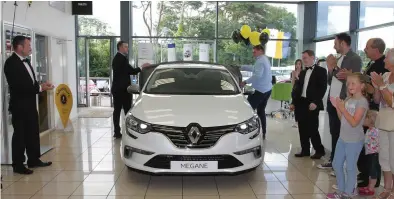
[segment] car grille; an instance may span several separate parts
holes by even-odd
[[[218,169],[226,169],[239,167],[244,165],[239,161],[239,160],[234,157],[230,155],[198,155],[194,156],[180,155],[157,155],[144,164],[144,166],[160,169],[171,169],[171,161],[217,161],[218,163]]]
[[[153,130],[152,131],[156,132],[161,133],[171,140],[174,145],[179,148],[208,148],[214,146],[221,137],[229,133],[234,132],[236,125],[232,125],[216,127],[208,127],[200,129],[202,134],[198,143],[192,145],[188,136],[188,132],[186,127],[175,127],[156,125],[152,125]]]

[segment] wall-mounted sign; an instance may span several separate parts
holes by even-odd
[[[152,64],[154,64],[154,55],[153,44],[149,43],[138,43],[138,67],[140,67],[141,68],[143,64],[147,63]]]
[[[209,62],[209,44],[199,44],[199,61],[208,62]]]
[[[175,43],[171,43],[167,45],[168,49],[168,62],[171,62],[176,61],[176,48]]]
[[[91,1],[72,1],[72,15],[93,15],[93,2]]]
[[[183,56],[183,60],[186,61],[193,61],[193,48],[192,44],[184,44]]]

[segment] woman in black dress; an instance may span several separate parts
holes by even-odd
[[[294,94],[295,88],[297,84],[296,84],[299,80],[299,75],[303,68],[301,59],[297,59],[295,62],[295,69],[291,74],[291,82],[293,86],[292,93],[292,98],[294,98]],[[297,128],[298,127],[297,120],[298,122],[297,116],[294,111],[295,120],[295,124],[294,122],[293,127]],[[294,104],[294,108],[295,107],[298,105]]]

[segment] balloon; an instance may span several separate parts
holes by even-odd
[[[260,44],[260,42],[259,38],[260,34],[258,32],[254,31],[250,34],[250,35],[249,39],[251,44],[254,46],[256,46]]]
[[[259,42],[260,40],[261,45],[265,45],[268,41],[269,40],[269,36],[268,33],[264,32],[262,33],[261,33],[259,37]]]
[[[264,29],[263,29],[262,33],[268,33],[266,34],[270,35],[270,30],[266,28]]]
[[[250,43],[249,39],[246,39],[241,36],[241,38],[247,47],[249,45]]]
[[[231,36],[233,40],[235,43],[239,43],[241,40],[241,38],[239,30],[235,30],[234,32],[233,30],[232,36]]]
[[[241,36],[245,39],[248,39],[251,33],[251,28],[247,25],[243,25],[241,28],[240,32]]]

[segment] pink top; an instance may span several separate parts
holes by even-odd
[[[366,133],[365,138],[365,149],[366,155],[371,154],[378,153],[379,149],[379,130],[376,128],[369,128]]]

